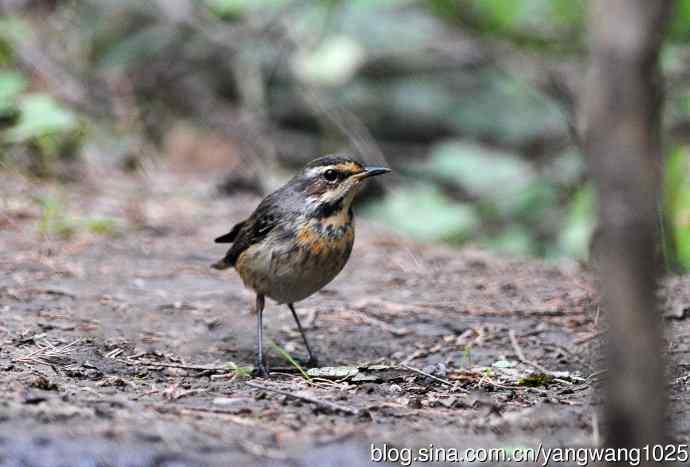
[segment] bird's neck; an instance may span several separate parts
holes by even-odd
[[[343,222],[351,220],[352,216],[352,202],[356,193],[354,189],[337,198],[325,200],[321,199],[316,199],[310,203],[311,207],[308,214],[312,217],[324,220],[326,219],[343,220]]]
[[[329,216],[323,217],[319,219],[319,223],[324,227],[328,228],[330,226],[335,229],[338,229],[349,225],[352,223],[353,213],[351,207],[343,208],[338,211],[334,212]]]

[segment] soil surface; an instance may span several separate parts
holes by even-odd
[[[255,325],[254,298],[233,271],[214,271],[208,266],[223,255],[226,248],[211,241],[249,213],[259,200],[251,196],[220,197],[212,182],[162,171],[150,176],[101,173],[66,188],[35,183],[10,174],[0,174],[0,465],[20,466],[369,466],[370,446],[468,448],[528,448],[564,446],[590,447],[599,440],[592,393],[598,375],[590,363],[597,354],[598,307],[593,282],[575,263],[552,264],[501,257],[470,248],[459,250],[417,244],[359,219],[356,246],[348,266],[330,286],[296,306],[321,363],[309,372],[284,356],[302,357],[305,350],[288,309],[269,302],[265,317],[266,350],[273,375],[267,380],[248,375],[254,360]],[[690,278],[676,278],[668,281],[666,304],[674,438],[687,442],[690,426],[686,371],[690,350],[685,312],[690,308]]]

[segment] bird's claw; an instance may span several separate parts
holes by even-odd
[[[295,361],[301,366],[308,368],[315,368],[319,367],[319,362],[317,358],[313,356],[311,356],[307,359],[301,358],[294,358]]]
[[[270,376],[270,372],[268,370],[267,366],[262,362],[257,362],[255,367],[252,372],[252,376],[256,377],[265,378],[269,377]]]

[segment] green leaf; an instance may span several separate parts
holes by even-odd
[[[30,94],[23,97],[19,102],[20,117],[17,124],[5,132],[4,140],[12,143],[23,142],[35,138],[73,131],[77,128],[78,122],[76,117],[73,113],[56,102],[51,96],[43,94]]]
[[[12,111],[16,108],[17,99],[22,92],[24,92],[27,86],[27,82],[24,76],[20,73],[8,70],[0,70],[0,115],[4,115]]]
[[[563,25],[568,25],[573,27],[582,28],[585,21],[585,2],[582,0],[549,0],[553,20]]]
[[[567,150],[549,160],[547,164],[544,168],[543,175],[549,179],[553,184],[560,185],[567,187],[578,185],[584,177],[586,170],[586,166],[584,158],[582,154],[575,150]]]
[[[353,39],[347,36],[335,36],[327,39],[315,49],[298,55],[293,63],[293,68],[296,74],[302,81],[319,85],[337,86],[345,84],[354,76],[357,70],[364,60],[365,53],[363,48]]]
[[[389,225],[393,228],[407,233],[413,237],[425,241],[435,241],[444,240],[461,241],[472,235],[479,223],[479,218],[474,208],[468,204],[454,202],[440,192],[436,186],[429,184],[416,184],[388,195],[384,200],[369,207],[364,211],[364,215]]]
[[[674,40],[686,42],[690,39],[690,0],[676,0],[674,7],[674,13],[671,17],[670,33],[670,37]]]
[[[85,228],[92,233],[97,235],[110,236],[115,236],[118,231],[118,224],[115,219],[103,218],[91,218],[83,221]]]
[[[514,201],[506,204],[509,208],[508,214],[512,217],[517,217],[532,222],[542,222],[545,215],[548,210],[558,205],[558,192],[556,187],[552,184],[550,180],[544,177],[540,177],[530,182],[529,186],[515,197]]]
[[[677,260],[685,270],[690,269],[690,160],[687,147],[682,147],[675,150],[667,159],[666,163],[665,184],[664,209],[670,225],[672,232],[666,234],[674,244]]]
[[[386,96],[390,105],[397,115],[409,115],[418,120],[435,122],[439,125],[443,124],[446,117],[453,108],[454,95],[446,86],[434,79],[424,79],[417,76],[411,78],[395,80],[385,83],[388,90]]]
[[[460,1],[454,0],[426,0],[426,4],[432,12],[436,15],[446,19],[451,20],[459,16],[461,9]]]
[[[311,380],[311,377],[304,369],[285,349],[278,345],[275,341],[271,340],[270,343],[273,348],[294,367],[300,372],[304,379]]]
[[[126,36],[121,40],[115,42],[113,46],[105,51],[99,61],[99,65],[106,68],[111,67],[126,66],[132,63],[140,62],[150,57],[154,57],[174,41],[179,38],[179,32],[166,24],[157,24],[142,29]]]
[[[473,92],[461,95],[455,104],[456,109],[449,115],[449,123],[461,133],[477,137],[488,137],[510,144],[520,144],[533,139],[542,137],[545,133],[565,131],[566,121],[561,109],[526,82],[491,71],[479,73],[480,80]]]
[[[513,27],[519,16],[520,9],[522,8],[522,1],[506,0],[481,0],[472,2],[473,13],[481,18],[481,19],[488,27],[496,29],[507,29]]]
[[[433,11],[450,13],[454,11],[457,18],[465,25],[483,34],[491,35],[510,40],[521,46],[533,46],[539,49],[556,46],[571,47],[574,39],[578,42],[584,27],[585,9],[583,0],[454,0],[461,6],[453,10],[447,6],[439,9],[437,4]]]
[[[31,36],[31,28],[26,21],[16,16],[2,16],[0,19],[0,39],[8,42],[13,45]]]
[[[262,11],[279,8],[287,4],[289,0],[206,0],[207,7],[217,16],[225,18],[234,18],[243,16],[254,11]]]
[[[368,0],[348,0],[348,7],[360,9],[370,12],[386,9],[399,8],[411,5],[411,4],[415,3],[415,0],[378,0],[374,1]]]
[[[514,154],[492,150],[478,145],[456,141],[438,144],[432,150],[432,155],[428,163],[420,167],[421,171],[433,174],[452,183],[458,184],[484,201],[489,201],[493,203],[500,213],[508,213],[513,211],[521,196],[533,181],[535,174],[529,163]]]
[[[528,256],[535,253],[535,242],[530,231],[526,228],[516,224],[509,226],[496,236],[488,240],[481,242],[492,250],[499,251],[516,255]]]
[[[393,3],[401,3],[390,0],[363,1],[356,3],[341,0],[337,8],[331,10],[330,22],[325,23],[323,27],[335,29],[335,34],[344,34],[357,39],[367,51],[375,55],[384,54],[391,54],[402,58],[407,57],[417,61],[420,57],[414,56],[427,53],[427,45],[437,40],[444,30],[439,21],[429,15],[425,11],[414,8],[397,7],[393,8]],[[366,2],[370,6],[363,6]]]
[[[587,184],[578,190],[573,199],[569,208],[569,212],[558,240],[560,250],[567,255],[578,258],[585,259],[589,257],[589,249],[590,239],[596,223],[595,200],[595,192],[592,184]]]
[[[41,209],[41,215],[38,224],[38,231],[40,235],[54,235],[64,238],[68,238],[76,232],[76,227],[73,220],[67,214],[65,201],[63,195],[53,196],[46,195],[37,197],[34,199],[39,205]]]

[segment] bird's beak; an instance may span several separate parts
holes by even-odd
[[[363,172],[361,172],[355,176],[358,180],[362,180],[371,177],[385,174],[391,172],[391,169],[383,167],[366,167]]]

